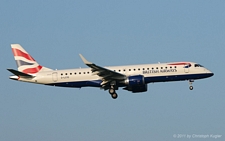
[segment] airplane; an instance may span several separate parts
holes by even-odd
[[[62,70],[54,70],[43,66],[36,62],[34,58],[19,44],[11,44],[12,50],[18,69],[19,70],[10,69],[6,69],[13,74],[9,78],[14,80],[52,86],[67,87],[77,88],[88,87],[97,87],[104,90],[108,90],[109,93],[113,99],[116,99],[118,96],[116,92],[121,86],[125,90],[130,91],[134,93],[145,92],[147,91],[147,85],[150,83],[160,82],[179,81],[189,81],[189,89],[193,90],[192,83],[196,80],[210,77],[214,75],[213,73],[201,65],[197,63],[191,62],[180,62],[164,63],[133,65],[119,66],[103,67],[96,64],[88,61],[83,55],[79,54],[81,59],[89,68],[68,69]]]

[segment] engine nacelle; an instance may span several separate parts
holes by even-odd
[[[125,84],[128,86],[129,86],[144,85],[145,83],[144,76],[142,75],[138,75],[134,76],[130,76],[125,80]]]
[[[148,91],[147,90],[147,84],[145,84],[145,80],[143,75],[137,75],[135,76],[129,76],[125,81],[125,85],[126,85],[128,86],[124,88],[125,90],[132,91],[133,93],[142,92]]]

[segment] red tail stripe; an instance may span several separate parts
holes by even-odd
[[[14,56],[20,56],[25,58],[31,61],[35,61],[29,54],[22,52],[22,51],[15,48],[12,48],[12,49]]]
[[[39,65],[39,66],[34,68],[30,68],[23,70],[23,73],[27,73],[32,74],[39,72],[42,68],[43,67]]]

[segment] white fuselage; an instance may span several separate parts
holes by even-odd
[[[120,66],[104,67],[107,69],[126,75],[127,77],[137,75],[143,75],[146,80],[146,84],[148,83],[161,82],[172,81],[191,80],[200,79],[209,77],[213,75],[213,73],[202,66],[192,62],[187,62],[191,65],[189,66],[185,65],[187,64],[183,64],[180,62],[171,63],[164,63],[152,64],[136,65]],[[28,82],[50,85],[68,87],[78,87],[78,88],[87,86],[100,87],[101,87],[102,78],[97,75],[93,73],[92,74],[91,68],[80,68],[78,69],[70,69],[62,70],[46,71],[37,73],[35,77],[27,79],[28,78],[18,78],[18,80]]]

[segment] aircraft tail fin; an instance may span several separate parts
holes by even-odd
[[[41,71],[47,71],[51,70],[51,69],[44,67],[38,64],[30,54],[24,50],[24,49],[21,45],[17,44],[11,44],[13,54],[18,68],[18,71],[23,73],[26,74],[35,74]],[[13,72],[9,70],[9,71],[13,73]]]

